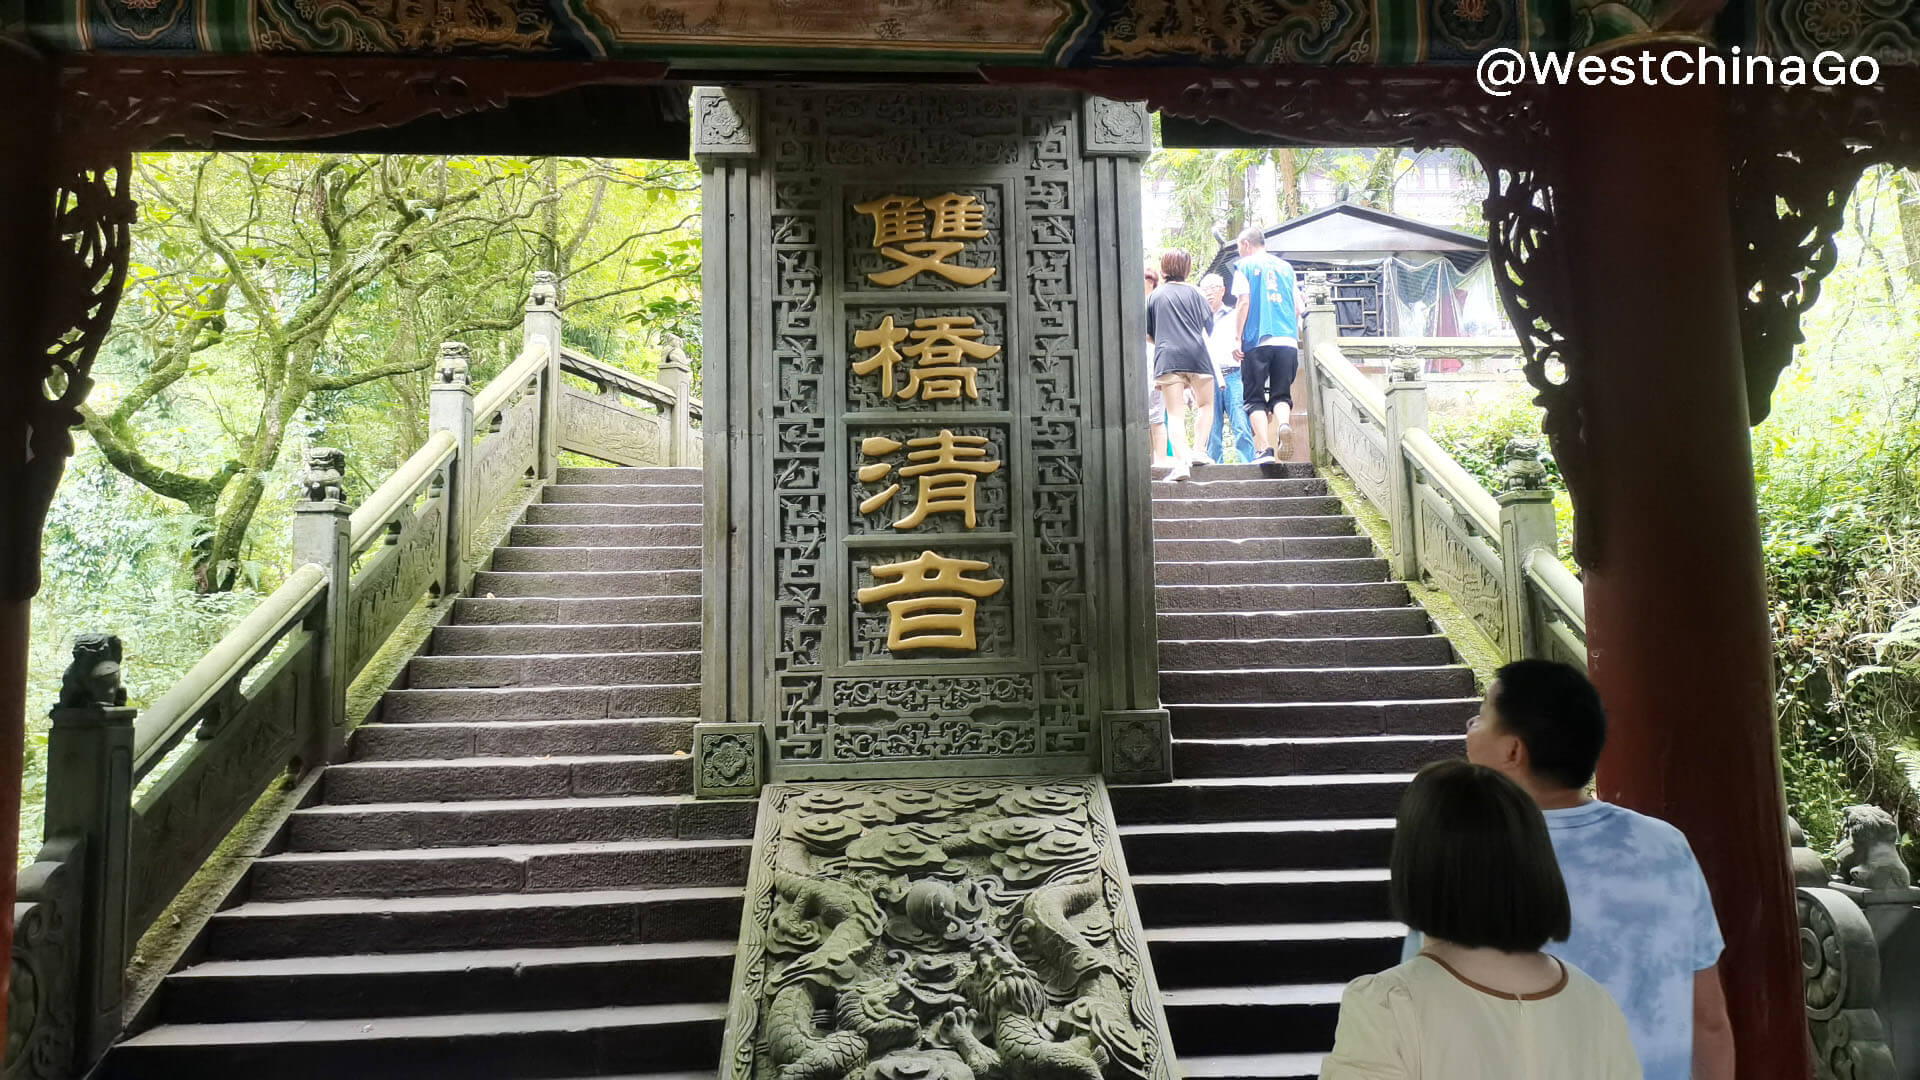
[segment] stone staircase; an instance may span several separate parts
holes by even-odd
[[[1410,774],[1426,762],[1462,753],[1464,726],[1477,709],[1473,675],[1433,626],[1310,466],[1284,465],[1197,468],[1192,483],[1154,482],[1162,698],[1172,715],[1174,783],[1113,788],[1112,797],[1176,1050],[1186,1077],[1216,1079],[1317,1077],[1321,1056],[1331,1047],[1343,983],[1397,963],[1404,928],[1390,921],[1386,886],[1393,813]]]
[[[106,1078],[418,1078],[712,1077],[719,1053],[753,823],[753,800],[693,801],[690,740],[699,701],[701,491],[698,469],[563,469],[425,647],[352,741],[350,761],[330,767],[249,873],[233,903],[218,913],[146,1010],[146,1028],[115,1047],[97,1075]]]

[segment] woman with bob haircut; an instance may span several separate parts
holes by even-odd
[[[1540,951],[1548,942],[1565,940],[1570,930],[1569,901],[1542,815],[1526,792],[1492,768],[1451,760],[1421,769],[1400,804],[1392,850],[1390,896],[1394,916],[1424,935],[1425,947],[1415,958],[1386,971],[1354,980],[1343,993],[1334,1050],[1323,1062],[1321,1080],[1636,1080],[1643,1077],[1624,1016],[1603,987],[1579,970]]]

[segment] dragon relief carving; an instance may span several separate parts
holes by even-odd
[[[730,1080],[1160,1080],[1171,1076],[1152,995],[1136,993],[1144,973],[1110,852],[1113,842],[1092,781],[959,780],[775,787],[768,792],[748,909],[761,917],[743,938],[741,971],[758,973],[736,987],[729,1031]]]

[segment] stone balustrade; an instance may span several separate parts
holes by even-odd
[[[343,758],[349,729],[347,690],[417,607],[465,592],[496,540],[481,527],[555,476],[562,450],[630,466],[698,465],[702,448],[690,365],[678,341],[670,339],[656,383],[562,346],[557,282],[542,271],[530,292],[523,353],[481,391],[473,391],[467,345],[442,344],[430,395],[430,437],[356,509],[344,493],[345,455],[337,449],[312,448],[292,528],[293,572],[181,679],[137,716],[120,685],[121,644],[111,635],[78,638],[49,736],[45,843],[20,878],[6,1070],[9,1080],[82,1076],[118,1035],[129,1012],[125,970],[136,945],[275,781]]]
[[[1538,439],[1515,439],[1509,444],[1502,491],[1490,493],[1427,433],[1427,379],[1422,348],[1457,354],[1466,349],[1501,355],[1508,345],[1433,339],[1374,341],[1340,337],[1325,282],[1310,274],[1306,279],[1301,357],[1305,375],[1311,458],[1315,466],[1337,465],[1385,518],[1390,532],[1388,557],[1396,578],[1423,580],[1445,592],[1505,659],[1554,658],[1586,668],[1584,600],[1579,582],[1558,559],[1553,494],[1546,486]],[[1347,356],[1350,349],[1387,359],[1387,382],[1380,388]]]

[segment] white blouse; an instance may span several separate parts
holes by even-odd
[[[1562,962],[1563,978],[1554,989],[1531,995],[1504,994],[1463,978],[1438,959],[1423,953],[1404,964],[1351,982],[1343,993],[1335,1046],[1322,1065],[1321,1080],[1641,1080],[1642,1074],[1624,1016],[1607,991],[1583,972]]]

